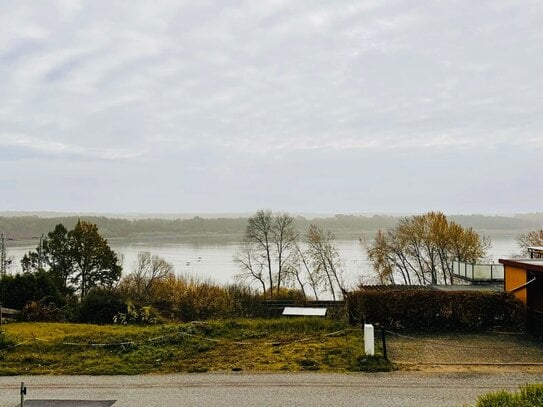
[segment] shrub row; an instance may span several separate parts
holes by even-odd
[[[163,317],[169,320],[188,321],[235,317],[244,317],[265,316],[266,309],[261,303],[262,297],[247,287],[234,285],[224,287],[207,282],[185,281],[177,278],[177,281],[168,281],[157,284],[157,291],[148,303],[158,310]]]
[[[168,321],[188,321],[240,317],[262,317],[269,316],[269,309],[262,301],[261,296],[244,287],[232,286],[225,287],[198,285],[186,290],[178,290],[170,296],[154,299],[149,303],[134,302],[128,295],[117,289],[107,289],[97,288],[93,289],[80,302],[75,299],[61,307],[45,298],[41,300],[33,300],[22,307],[22,320],[41,322],[76,322],[102,324],[117,323],[154,323]]]
[[[154,323],[168,320],[185,322],[189,321],[241,317],[263,317],[274,316],[275,309],[265,302],[266,297],[247,286],[239,285],[222,286],[209,281],[203,281],[193,278],[169,276],[155,283],[146,298],[136,295],[132,286],[122,283],[119,287],[110,289],[102,288],[94,288],[81,300],[73,295],[61,295],[48,274],[44,272],[11,276],[0,280],[0,304],[6,307],[23,310],[21,319],[28,321],[45,322],[78,322],[103,324],[112,323]],[[303,296],[297,290],[283,289],[278,297],[296,304],[303,302]]]
[[[58,288],[58,284],[49,272],[39,271],[34,273],[28,273],[13,275],[7,275],[0,278],[0,304],[5,307],[21,310],[28,303],[45,299],[58,305],[65,305],[65,297]]]
[[[473,330],[498,327],[515,328],[522,326],[524,318],[523,304],[508,293],[423,290],[401,288],[382,291],[378,290],[361,290],[353,292],[347,294],[347,304],[349,316],[351,323],[378,323],[391,329],[399,329],[424,331]]]
[[[247,286],[241,285],[222,286],[210,280],[202,280],[194,276],[176,276],[172,274],[151,280],[145,279],[138,281],[130,276],[123,278],[116,288],[93,288],[81,299],[71,290],[65,289],[50,273],[43,271],[3,277],[0,281],[0,305],[10,308],[22,309],[22,319],[27,321],[54,322],[64,321],[94,323],[154,323],[166,320],[184,322],[198,320],[243,317],[268,317],[278,315],[283,308],[272,303],[287,302],[292,305],[305,303],[305,296],[298,290],[283,287],[279,292],[274,292],[274,301],[266,301],[269,293],[263,294]]]

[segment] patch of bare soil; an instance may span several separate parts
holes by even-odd
[[[440,372],[464,372],[468,371],[492,373],[518,371],[539,373],[543,372],[543,342],[525,334],[517,333],[485,332],[477,333],[446,333],[424,334],[387,334],[387,347],[389,359],[398,365],[402,370],[410,370]]]

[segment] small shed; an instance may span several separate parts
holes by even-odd
[[[527,327],[530,332],[539,335],[543,335],[543,259],[532,259],[500,259],[499,262],[504,265],[504,285],[505,291],[513,293],[526,307],[526,317]]]

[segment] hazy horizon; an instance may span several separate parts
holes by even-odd
[[[261,207],[294,213],[332,214],[347,213],[414,214],[436,209],[449,214],[510,214],[542,211],[543,179],[539,174],[543,155],[543,3],[536,1],[453,2],[383,1],[322,1],[248,0],[126,2],[45,0],[33,4],[7,0],[0,15],[0,211],[50,211],[84,213],[231,213],[252,213]]]
[[[192,213],[174,212],[170,213],[162,212],[88,212],[76,211],[72,212],[66,211],[0,211],[0,217],[34,216],[47,218],[59,217],[84,216],[95,217],[138,219],[187,219],[196,217],[209,218],[227,218],[248,217],[253,215],[257,211],[251,212],[222,212]],[[421,214],[424,212],[401,213],[380,213],[376,212],[370,213],[357,212],[327,213],[295,212],[284,211],[293,216],[300,216],[306,218],[327,218],[344,215],[345,216],[358,216],[362,217],[383,216],[399,217],[417,215]],[[500,217],[536,216],[541,215],[543,216],[543,212],[537,212],[514,213],[444,213],[448,216],[477,216]],[[274,212],[284,212],[280,210],[274,210],[270,208],[258,208],[264,210],[270,210]]]

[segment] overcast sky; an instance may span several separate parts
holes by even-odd
[[[450,213],[503,213],[543,211],[543,1],[314,1],[226,1],[10,1],[0,0],[0,210],[39,210],[111,212],[247,212],[262,208],[300,212],[383,212],[406,213],[440,210]]]

